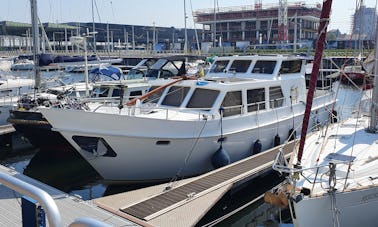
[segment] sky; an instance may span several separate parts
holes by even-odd
[[[185,0],[94,0],[98,8],[94,7],[95,22],[140,25],[185,28],[184,5]],[[92,0],[37,0],[38,4],[38,13],[42,22],[56,22],[60,23],[69,22],[92,22]],[[343,33],[349,33],[351,26],[351,19],[356,7],[356,0],[333,0],[330,25],[328,29],[338,29]],[[253,5],[257,0],[186,0],[187,28],[201,28],[200,24],[194,25],[192,12],[201,9],[210,9],[214,7],[214,2],[218,2],[217,7],[235,7],[240,6]],[[30,0],[0,0],[0,21],[8,21],[25,22],[30,23]],[[364,4],[368,7],[375,7],[377,0],[364,0]],[[322,4],[321,0],[308,0],[302,1],[309,5]],[[278,4],[279,0],[262,0],[262,5]],[[293,1],[287,0],[289,4],[300,1]]]

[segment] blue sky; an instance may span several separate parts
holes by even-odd
[[[96,0],[98,13],[95,10],[95,22],[103,22],[142,25],[148,25],[165,26],[184,27],[184,0]],[[39,14],[42,22],[69,22],[73,21],[88,22],[92,22],[92,11],[91,4],[92,0],[37,0]],[[350,32],[350,27],[351,17],[355,10],[356,0],[333,0],[330,29],[338,28],[344,33]],[[4,20],[8,20],[20,22],[30,22],[30,5],[29,0],[0,0],[0,21]],[[187,17],[187,28],[193,28],[192,10],[211,8],[214,6],[214,0],[186,0]],[[218,7],[225,7],[249,5],[254,4],[255,0],[218,0]],[[365,0],[364,3],[369,7],[375,7],[376,0]],[[278,4],[279,0],[262,0],[262,4]],[[323,1],[307,0],[305,4],[312,4],[321,3]],[[289,0],[288,3],[298,2]],[[195,27],[200,28],[199,24]]]

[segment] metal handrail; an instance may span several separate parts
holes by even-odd
[[[35,186],[25,182],[12,176],[8,175],[4,173],[0,173],[0,183],[9,188],[21,194],[26,195],[34,199],[39,202],[39,204],[43,207],[46,212],[47,218],[50,226],[57,227],[61,227],[62,225],[61,217],[57,206],[55,202],[49,194],[41,189]]]

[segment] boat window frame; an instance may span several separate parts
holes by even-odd
[[[301,59],[296,59],[292,60],[283,60],[281,64],[279,72],[281,75],[284,74],[301,73],[303,62],[303,60]]]
[[[237,60],[233,60],[229,69],[229,71],[232,71],[236,73],[247,73],[253,61],[250,59],[235,59]],[[239,64],[237,63],[243,63],[241,62],[246,62],[248,63]],[[237,64],[239,65],[234,65]]]
[[[155,103],[157,104],[162,97],[162,96],[164,93],[164,89],[161,90],[149,96],[145,99],[144,98],[143,103]],[[147,91],[150,92],[160,87],[161,86],[151,86],[149,90]]]
[[[213,89],[203,88],[196,87],[192,93],[190,98],[186,105],[186,108],[191,109],[200,109],[206,111],[210,111],[213,107],[219,96],[221,92],[218,90]],[[212,99],[212,103],[211,105],[203,106],[197,106],[193,107],[189,105],[191,105],[191,102],[195,103],[199,103],[196,101],[197,99],[194,101],[193,100],[198,96],[202,97],[200,101],[204,101],[204,100],[203,96],[204,97],[208,100],[205,100],[206,101],[208,101]],[[199,94],[196,92],[201,92],[199,91],[211,92],[209,93],[213,92],[214,95],[213,96],[210,94],[204,95],[206,94]],[[209,104],[210,102],[206,103]]]
[[[164,96],[165,97],[162,97],[161,105],[166,106],[176,107],[180,107],[184,101],[188,94],[191,88],[192,87],[188,86],[172,85],[174,86],[170,86]],[[177,93],[179,90],[183,90],[184,94],[180,96],[182,97],[181,98],[176,100],[172,99],[173,98],[177,97]],[[176,89],[177,90],[172,90],[172,89]]]
[[[243,113],[242,108],[243,110],[243,94],[242,90],[235,90],[233,91],[227,91],[222,101],[221,106],[224,110],[223,111],[223,117],[228,117],[237,115],[241,115]],[[241,101],[235,105],[234,104],[236,103],[224,103],[227,101],[227,102],[231,101],[232,102],[236,100],[232,100],[235,97],[230,97],[230,96],[235,94],[236,93],[240,93],[239,100]],[[231,99],[230,100],[226,100],[229,99]],[[233,105],[228,105],[231,104]]]
[[[246,94],[247,100],[247,112],[253,112],[257,111],[264,110],[266,109],[265,98],[265,92],[266,94],[265,88],[255,88],[253,89],[247,89]],[[254,93],[250,94],[252,93],[250,92],[256,92]]]
[[[280,86],[271,86],[273,87],[269,87],[269,105],[271,109],[275,108],[279,108],[283,106],[284,102],[284,98],[285,98],[282,91],[282,87]],[[279,93],[276,92],[279,91]],[[278,90],[275,90],[276,89]]]
[[[273,74],[277,66],[278,62],[277,60],[256,60],[251,71],[251,73],[256,74]],[[272,67],[273,65],[274,63],[274,67]],[[256,70],[259,69],[258,71]]]
[[[209,73],[224,73],[226,71],[228,64],[229,66],[230,60],[225,59],[227,60],[216,60],[211,66],[209,70]],[[224,64],[218,64],[220,63],[226,63]]]

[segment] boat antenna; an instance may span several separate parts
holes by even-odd
[[[324,0],[323,3],[321,14],[318,31],[318,38],[315,53],[313,67],[310,79],[309,87],[307,97],[305,113],[303,119],[303,121],[300,141],[299,148],[297,156],[297,165],[300,165],[303,153],[304,146],[308,127],[310,116],[312,105],[316,83],[318,76],[323,52],[325,44],[325,40],[328,26],[329,22],[332,0]]]

